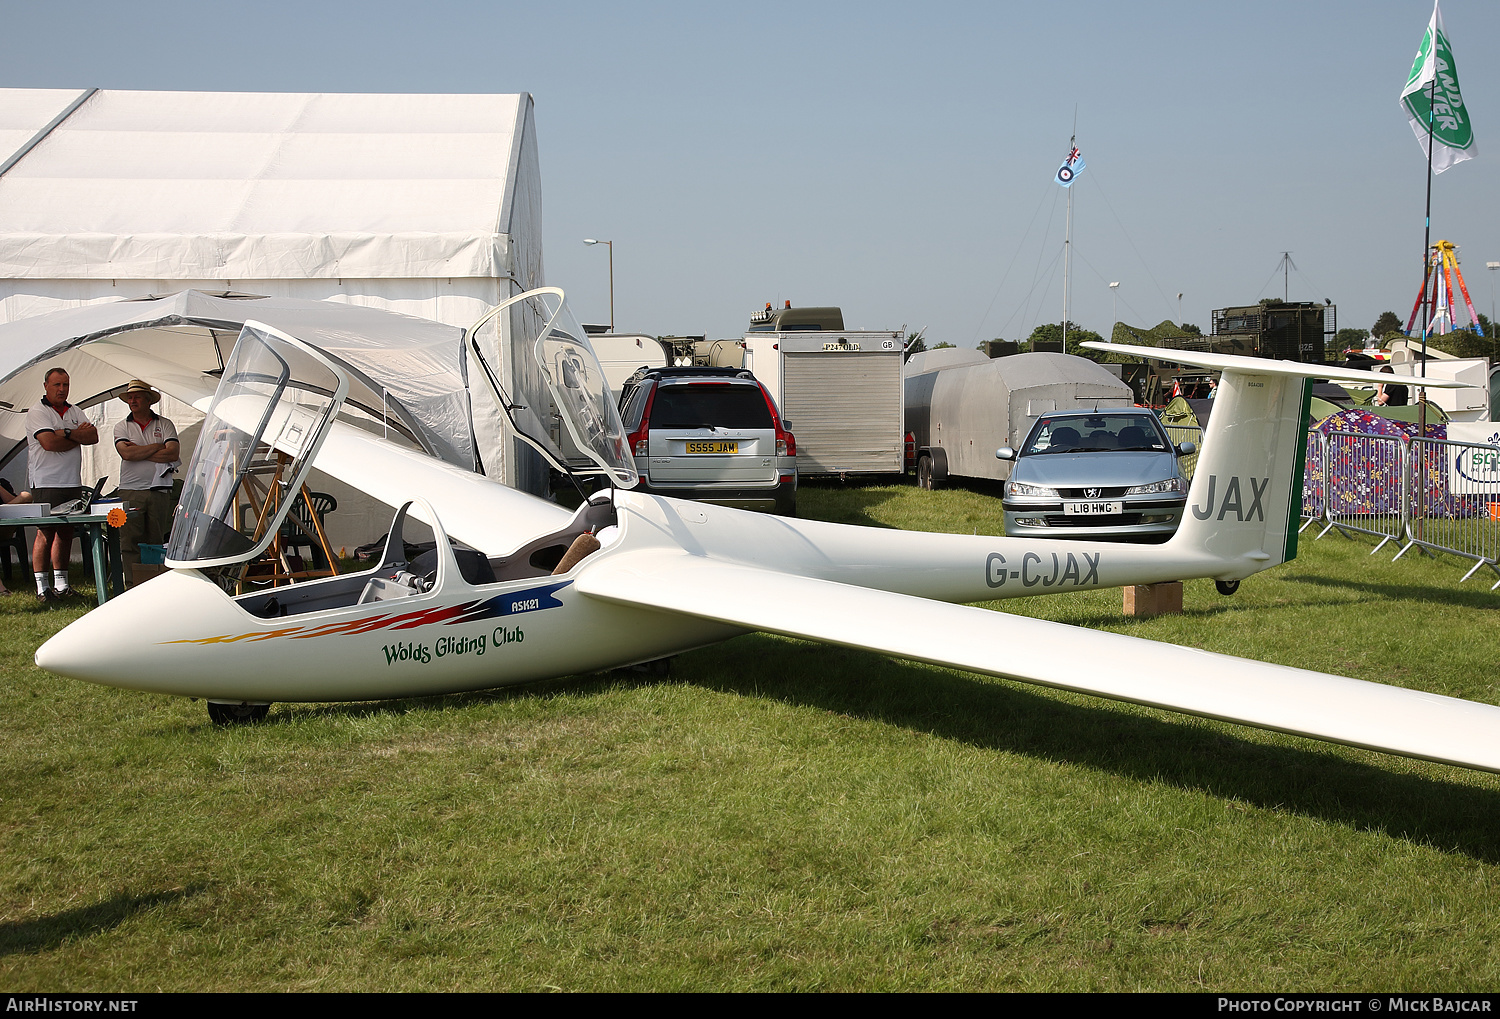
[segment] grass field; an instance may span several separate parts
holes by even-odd
[[[781,638],[753,635],[679,657],[670,680],[631,675],[582,677],[496,692],[397,702],[274,706],[267,725],[226,730],[210,726],[202,703],[89,686],[38,672],[31,652],[79,609],[39,612],[27,596],[0,600],[0,990],[608,990],[631,989],[888,990],[1494,990],[1500,978],[1500,778]],[[1329,536],[1225,599],[1207,581],[1187,584],[1183,616],[1126,622],[1118,589],[1004,603],[1007,610],[1500,704],[1500,598],[1451,562],[1368,555],[1369,545]],[[999,533],[999,502],[989,490],[805,487],[803,515],[882,526]]]

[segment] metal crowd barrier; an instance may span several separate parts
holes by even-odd
[[[1190,482],[1195,470],[1198,457],[1202,449],[1202,436],[1203,430],[1200,426],[1180,425],[1172,425],[1161,422],[1170,442],[1175,445],[1187,441],[1193,442],[1196,448],[1194,453],[1181,458],[1179,462],[1185,476]]]
[[[1326,501],[1324,497],[1323,465],[1324,461],[1322,435],[1316,432],[1308,432],[1301,509],[1301,523],[1298,529],[1299,534],[1312,524],[1326,518]]]
[[[1343,432],[1309,433],[1303,498],[1301,530],[1320,520],[1324,525],[1318,539],[1335,529],[1344,534],[1365,533],[1380,539],[1371,555],[1392,542],[1402,543],[1395,560],[1413,548],[1446,552],[1475,562],[1462,579],[1466,580],[1487,566],[1500,577],[1500,449],[1492,446],[1440,440]]]
[[[1409,458],[1412,476],[1406,544],[1396,558],[1414,546],[1443,551],[1475,560],[1464,581],[1487,565],[1500,576],[1500,462],[1500,450],[1493,446],[1424,438],[1410,439]],[[1500,580],[1491,589],[1500,587]]]
[[[1387,542],[1399,541],[1404,534],[1407,498],[1406,444],[1399,437],[1345,432],[1331,432],[1322,436],[1321,456],[1325,525],[1319,539],[1336,527],[1343,533],[1354,532],[1369,534],[1380,539],[1372,553],[1378,552]]]
[[[1203,429],[1199,426],[1167,424],[1163,421],[1163,427],[1172,443],[1177,444],[1189,440],[1201,449]]]

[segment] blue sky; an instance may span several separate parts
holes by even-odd
[[[531,92],[535,98],[542,170],[547,280],[566,289],[584,321],[608,320],[606,252],[583,237],[615,240],[616,324],[623,331],[736,335],[765,301],[843,305],[849,326],[927,328],[930,342],[1024,337],[1035,324],[1061,319],[1063,191],[1050,182],[1074,126],[1088,167],[1075,187],[1073,320],[1106,333],[1112,319],[1109,281],[1119,280],[1119,318],[1146,326],[1178,315],[1207,329],[1210,309],[1282,294],[1280,252],[1292,251],[1291,300],[1333,298],[1341,326],[1368,327],[1383,309],[1405,316],[1417,294],[1426,164],[1396,100],[1432,8],[1425,0],[1211,2],[610,4],[588,3],[24,3],[2,0],[0,85],[21,87],[352,92]],[[1443,13],[1481,154],[1434,179],[1433,236],[1457,242],[1476,305],[1488,315],[1500,252],[1500,71],[1489,58],[1500,38],[1500,5],[1490,0],[1444,0]]]

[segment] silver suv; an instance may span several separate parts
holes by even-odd
[[[795,516],[797,479],[795,438],[784,426],[772,397],[748,370],[733,368],[683,368],[646,369],[633,376],[622,393],[622,416],[640,480],[639,489],[656,494]]]

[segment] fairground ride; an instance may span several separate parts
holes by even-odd
[[[1440,240],[1430,245],[1430,254],[1426,261],[1422,285],[1405,328],[1405,333],[1410,337],[1418,326],[1418,318],[1425,304],[1427,311],[1424,336],[1445,334],[1458,328],[1453,299],[1454,287],[1456,283],[1469,319],[1469,326],[1476,334],[1481,332],[1479,320],[1465,283],[1457,256],[1457,246],[1446,240]]]

